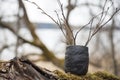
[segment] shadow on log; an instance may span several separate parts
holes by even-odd
[[[27,59],[23,58],[19,59],[20,58],[15,58],[10,61],[8,62],[1,62],[0,67],[0,80],[58,80],[56,76],[53,75],[51,71],[41,68],[40,68],[35,65],[30,61]]]

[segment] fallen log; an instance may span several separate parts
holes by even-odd
[[[39,67],[38,67],[29,60],[23,57],[21,58],[15,58],[7,62],[1,62],[0,60],[0,80],[120,80],[120,78],[114,75],[104,72],[96,72],[92,74],[89,73],[83,76],[79,76],[68,73],[64,73],[57,70],[55,71],[50,71],[46,69]]]
[[[0,80],[57,80],[57,77],[55,76],[54,75],[51,71],[38,67],[29,60],[24,58],[19,58],[21,59],[17,58],[15,58],[13,59],[8,62],[1,62],[0,66],[1,64],[0,73]]]

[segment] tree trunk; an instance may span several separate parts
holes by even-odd
[[[109,35],[111,48],[112,59],[113,65],[113,71],[115,75],[118,75],[117,64],[117,62],[115,56],[116,55],[115,51],[115,47],[113,39],[114,39],[114,26],[115,28],[114,19],[112,22],[112,25],[110,29]]]

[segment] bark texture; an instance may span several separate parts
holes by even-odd
[[[40,68],[33,64],[30,60],[24,58],[18,59],[20,58],[15,58],[13,59],[8,62],[0,62],[0,80],[58,80],[56,76],[50,71],[42,68]]]

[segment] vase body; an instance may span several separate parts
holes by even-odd
[[[85,75],[87,73],[88,69],[89,60],[88,47],[76,45],[74,46],[69,46],[66,48],[65,59],[65,72],[66,72],[69,73],[67,72],[77,75]]]

